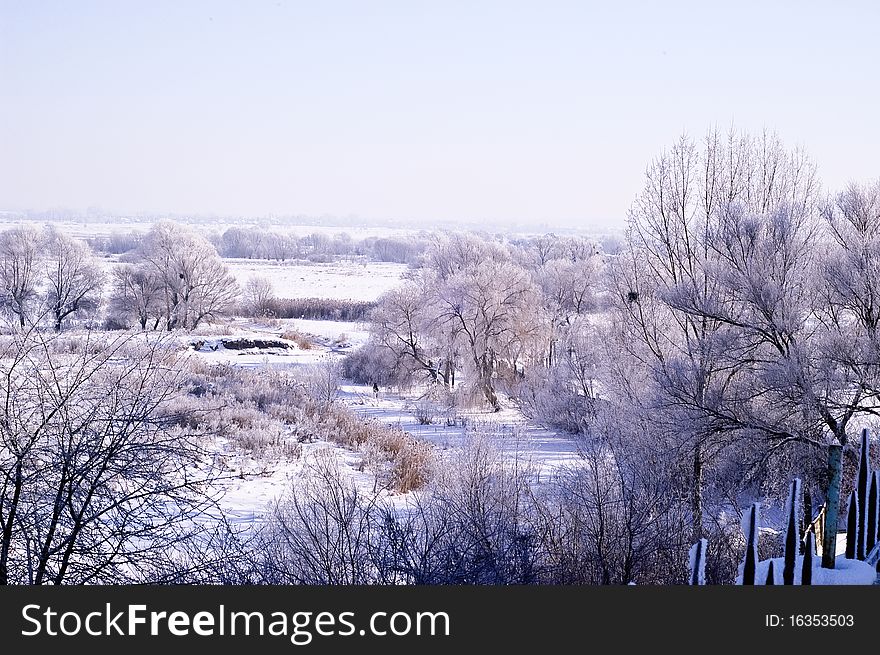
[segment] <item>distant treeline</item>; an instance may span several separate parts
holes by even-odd
[[[276,232],[260,228],[231,227],[222,232],[209,233],[205,235],[223,258],[264,259],[278,261],[304,260],[316,263],[326,263],[342,258],[357,258],[369,261],[397,263],[411,263],[428,248],[428,237],[416,236],[368,237],[357,240],[345,233],[333,235],[318,233],[301,236]],[[111,254],[121,254],[136,249],[144,236],[136,231],[89,238],[89,243],[95,251]]]

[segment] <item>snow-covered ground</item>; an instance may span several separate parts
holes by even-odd
[[[821,558],[814,558],[812,569],[812,585],[873,585],[877,578],[877,573],[874,567],[862,561],[848,559],[838,556],[835,560],[835,569],[825,569],[821,567]],[[775,585],[783,585],[784,558],[780,557],[757,562],[755,580],[757,584],[762,585],[766,583],[770,562],[773,561],[773,579]],[[800,585],[802,573],[802,557],[797,557],[794,575],[794,585]]]
[[[272,282],[275,295],[282,298],[322,298],[340,300],[374,301],[384,293],[400,285],[407,267],[403,264],[372,262],[360,263],[349,261],[340,261],[324,264],[315,263],[279,262],[256,260],[224,259],[231,273],[243,288],[252,277],[265,277]]]
[[[460,411],[452,426],[439,414],[431,424],[421,424],[414,413],[417,394],[403,395],[382,391],[375,398],[369,386],[342,384],[338,400],[366,421],[371,420],[401,428],[415,437],[433,445],[437,458],[452,457],[476,435],[491,442],[505,458],[530,471],[536,484],[546,481],[559,467],[574,465],[579,461],[577,444],[571,437],[544,428],[527,419],[507,401],[501,412],[482,410]],[[239,320],[219,330],[222,334],[190,335],[186,340],[199,346],[191,355],[212,363],[251,367],[270,367],[295,373],[298,367],[313,365],[325,359],[338,359],[365,341],[368,335],[367,326],[357,323],[289,319],[266,322]],[[236,450],[224,441],[218,441],[217,452],[233,474],[223,482],[221,506],[234,522],[244,524],[257,523],[270,505],[290,490],[293,480],[304,471],[307,462],[321,449],[336,456],[342,470],[368,495],[377,489],[374,475],[361,470],[361,455],[326,442],[304,444],[302,459],[259,461]],[[224,347],[224,340],[261,339],[278,347],[237,349]],[[280,337],[291,329],[307,336],[313,346],[302,349]],[[405,504],[406,498],[387,493],[387,501]]]
[[[225,439],[218,439],[214,444],[217,459],[222,459],[224,469],[219,475],[221,479],[218,490],[221,494],[218,503],[223,515],[228,522],[242,528],[258,526],[278,500],[284,497],[297,481],[308,475],[309,467],[319,458],[334,458],[343,474],[352,480],[358,488],[368,493],[373,491],[376,477],[360,467],[361,455],[327,442],[302,443],[302,455],[298,458],[277,458],[270,461],[256,459],[238,450]]]
[[[247,260],[224,258],[224,263],[241,288],[245,288],[247,281],[255,277],[262,277],[271,281],[275,296],[279,298],[317,298],[371,302],[376,300],[383,294],[401,285],[407,268],[404,264],[378,262],[362,263],[344,260],[329,263],[277,262],[261,260]],[[104,256],[97,260],[108,279],[112,279],[113,270],[120,266],[120,256]]]
[[[488,439],[505,458],[517,461],[534,474],[536,483],[546,480],[561,466],[572,466],[580,461],[577,443],[572,437],[543,427],[527,419],[507,401],[500,412],[479,409],[460,411],[453,425],[449,425],[440,411],[430,424],[421,424],[415,413],[417,399],[381,390],[376,398],[368,386],[347,384],[341,387],[341,399],[360,416],[400,428],[420,439],[433,444],[441,457],[460,449],[478,433],[482,439]]]

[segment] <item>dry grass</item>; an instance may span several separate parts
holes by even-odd
[[[295,343],[300,350],[310,350],[314,344],[303,334],[295,330],[286,330],[281,336],[281,338]]]
[[[425,442],[414,438],[402,430],[391,428],[377,434],[377,443],[381,451],[387,454],[392,467],[391,474],[391,481],[395,489],[403,493],[413,491],[422,487],[428,482],[433,464],[433,456],[430,445]]]
[[[229,336],[235,333],[232,325],[228,323],[204,323],[189,332],[194,336]]]
[[[228,365],[209,365],[196,359],[190,363],[184,388],[187,392],[169,408],[169,415],[181,428],[224,437],[255,458],[301,456],[301,442],[325,441],[362,454],[364,467],[375,472],[387,487],[405,493],[418,489],[429,481],[434,461],[431,446],[413,437],[402,429],[361,418],[343,405],[320,403],[301,384],[281,371],[244,369]]]

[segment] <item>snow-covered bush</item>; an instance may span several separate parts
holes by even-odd
[[[326,409],[335,402],[338,396],[342,375],[341,364],[335,359],[325,357],[320,361],[297,371],[295,376],[297,381],[303,384],[311,400],[316,403],[322,409]]]
[[[189,392],[166,409],[168,420],[200,434],[226,438],[242,450],[263,461],[274,457],[299,458],[302,452],[301,442],[326,441],[363,454],[365,466],[375,474],[378,487],[407,492],[420,488],[431,478],[434,463],[432,448],[398,428],[362,419],[341,404],[331,401],[335,396],[335,369],[319,368],[314,371],[303,371],[297,381],[280,371],[247,369],[226,365],[208,365],[194,359],[190,364],[184,389]]]
[[[397,361],[390,350],[377,346],[376,342],[370,341],[360,348],[348,354],[343,361],[342,374],[348,379],[357,384],[388,386],[398,384],[402,381],[399,376],[400,370],[397,366]]]
[[[308,464],[302,476],[296,480],[291,490],[273,509],[270,522],[260,539],[256,556],[263,581],[278,584],[304,584],[345,585],[376,583],[375,567],[372,562],[371,549],[378,510],[375,504],[361,494],[350,478],[343,475],[339,462],[327,451],[316,455]]]
[[[436,419],[437,408],[435,402],[426,394],[416,400],[413,404],[411,412],[416,419],[419,425],[430,425],[434,423]]]
[[[595,414],[598,401],[579,392],[572,382],[564,366],[554,366],[550,368],[531,368],[527,370],[522,380],[512,388],[512,397],[523,414],[544,425],[575,434],[585,429],[587,423]]]

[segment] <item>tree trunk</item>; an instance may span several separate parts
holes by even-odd
[[[702,511],[703,461],[702,460],[701,448],[698,442],[694,449],[693,470],[692,505],[692,540],[695,544],[703,538]]]
[[[500,411],[501,407],[492,384],[493,360],[489,353],[485,353],[475,360],[475,362],[484,396],[495,412]]]
[[[500,411],[501,407],[496,394],[490,382],[484,380],[483,387],[483,392],[486,399],[489,403],[495,412]]]
[[[836,541],[837,537],[841,479],[842,455],[843,446],[838,443],[829,445],[828,460],[828,487],[826,493],[826,502],[825,525],[823,539],[822,568],[835,569]]]

